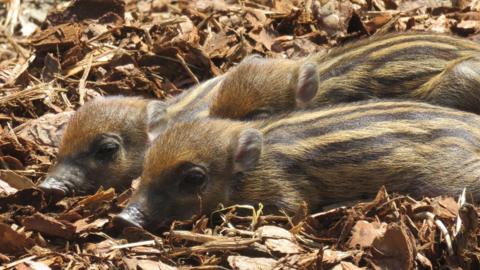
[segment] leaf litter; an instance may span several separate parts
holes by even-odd
[[[180,1],[113,0],[35,1],[3,0],[0,4],[0,269],[315,269],[437,269],[446,265],[454,269],[480,269],[478,233],[478,207],[464,202],[466,194],[459,194],[460,198],[442,197],[416,200],[401,194],[390,194],[382,188],[373,201],[333,207],[322,212],[309,214],[305,205],[293,218],[282,215],[262,215],[261,206],[250,206],[251,216],[240,215],[245,206],[235,206],[192,221],[174,221],[169,231],[152,233],[136,228],[119,229],[112,226],[112,217],[124,207],[132,189],[117,195],[113,189],[101,190],[90,196],[66,198],[54,204],[48,202],[33,184],[43,178],[54,160],[62,130],[74,110],[87,101],[99,95],[138,95],[161,99],[172,96],[197,83],[224,73],[248,55],[254,53],[276,58],[293,58],[326,51],[330,48],[369,36],[390,32],[425,31],[454,34],[478,41],[480,29],[480,1],[382,0],[319,1],[281,0],[214,0]]]

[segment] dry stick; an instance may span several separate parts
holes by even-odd
[[[13,91],[12,93],[5,96],[0,97],[0,106],[16,100],[21,100],[25,98],[28,98],[29,100],[42,99],[45,97],[47,90],[43,89],[49,85],[47,84],[40,84],[24,89],[25,90]],[[66,92],[67,90],[62,88],[52,87],[51,86],[50,90],[60,92]]]
[[[169,234],[174,238],[196,242],[198,242],[203,243],[213,241],[229,240],[231,239],[226,237],[220,236],[207,235],[203,234],[195,233],[188,231],[179,230],[175,230],[168,233]]]
[[[7,5],[8,9],[7,15],[4,24],[5,27],[9,26],[10,28],[10,32],[14,33],[14,29],[17,24],[19,16],[19,12],[21,4],[21,0],[12,0],[14,1],[9,1],[10,3],[11,4]]]
[[[84,104],[84,100],[86,91],[86,82],[88,75],[89,75],[93,60],[93,56],[91,53],[88,59],[86,67],[82,76],[79,83],[79,104],[82,105]]]
[[[453,256],[454,254],[452,245],[452,241],[449,233],[448,230],[441,220],[435,218],[437,217],[433,214],[434,213],[429,212],[421,212],[416,215],[417,217],[422,218],[427,218],[434,222],[436,225],[444,235],[447,246],[447,249],[449,256]]]
[[[214,241],[208,242],[203,245],[199,246],[195,246],[187,248],[183,248],[179,250],[175,250],[168,255],[174,257],[186,255],[194,253],[201,253],[221,251],[232,250],[239,250],[248,248],[251,245],[261,240],[257,238],[252,239],[232,241]]]
[[[24,72],[28,69],[30,63],[33,62],[36,57],[35,53],[34,55],[33,53],[25,62],[21,64],[17,64],[10,73],[7,82],[7,84],[11,84]]]
[[[5,29],[4,27],[3,31],[7,39],[7,40],[15,50],[17,53],[17,54],[21,55],[22,58],[27,59],[28,57],[25,53],[23,48],[18,45],[18,44],[14,39],[11,34],[6,27]]]
[[[144,241],[138,242],[125,244],[123,245],[117,245],[110,247],[110,250],[121,249],[134,247],[141,246],[155,245],[155,241],[153,240],[146,240],[148,241]]]
[[[457,236],[461,229],[462,225],[462,221],[459,214],[457,214],[457,218],[456,225],[453,237],[455,238]],[[458,203],[459,209],[465,204],[466,200],[466,188],[464,188],[460,196],[459,195]]]
[[[255,232],[250,231],[246,230],[243,230],[235,228],[224,228],[221,230],[221,234],[222,233],[226,231],[226,232],[230,232],[234,233],[238,235],[244,236],[253,237],[255,236]]]
[[[192,79],[198,84],[200,83],[199,79],[198,79],[188,66],[184,59],[177,52],[176,56],[182,66],[187,72]]]
[[[342,212],[346,211],[347,208],[345,206],[341,206],[343,207],[334,208],[330,210],[314,214],[310,215],[311,218],[316,219],[314,218],[319,218],[330,215],[330,214]]]
[[[15,266],[22,263],[29,261],[37,257],[36,255],[33,255],[13,262],[3,266],[0,266],[0,270],[4,270]]]

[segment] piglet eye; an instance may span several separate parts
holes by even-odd
[[[118,143],[113,142],[109,142],[101,145],[99,147],[95,155],[96,158],[101,160],[105,160],[113,158],[113,157],[117,152],[119,148],[119,147]]]
[[[194,193],[200,191],[204,186],[206,182],[207,178],[207,176],[205,170],[199,167],[193,167],[184,172],[181,177],[181,181],[179,186],[180,192]]]
[[[255,120],[264,119],[269,117],[273,114],[272,113],[270,110],[266,109],[257,109],[248,113],[243,119],[244,120]]]

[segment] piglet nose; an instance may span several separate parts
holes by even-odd
[[[137,227],[142,228],[143,220],[143,216],[138,210],[138,209],[131,207],[127,207],[127,208],[123,210],[120,214],[116,215],[113,219],[114,226],[121,228],[132,227]]]
[[[59,181],[52,177],[47,177],[43,182],[38,185],[38,188],[43,191],[46,197],[51,199],[56,202],[63,198],[67,195],[66,187],[62,186]]]

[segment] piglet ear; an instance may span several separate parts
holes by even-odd
[[[156,138],[162,133],[163,133],[168,123],[167,111],[167,107],[165,103],[161,101],[150,101],[147,106],[147,131],[150,143]]]
[[[306,63],[301,66],[299,70],[298,84],[296,91],[296,99],[297,107],[304,108],[308,106],[312,101],[317,93],[319,85],[319,78],[317,70],[318,70],[317,65],[313,63]]]
[[[256,166],[260,157],[262,149],[263,137],[260,131],[253,129],[246,129],[241,132],[239,136],[236,148],[234,154],[234,172],[236,173],[245,171],[250,169]]]

